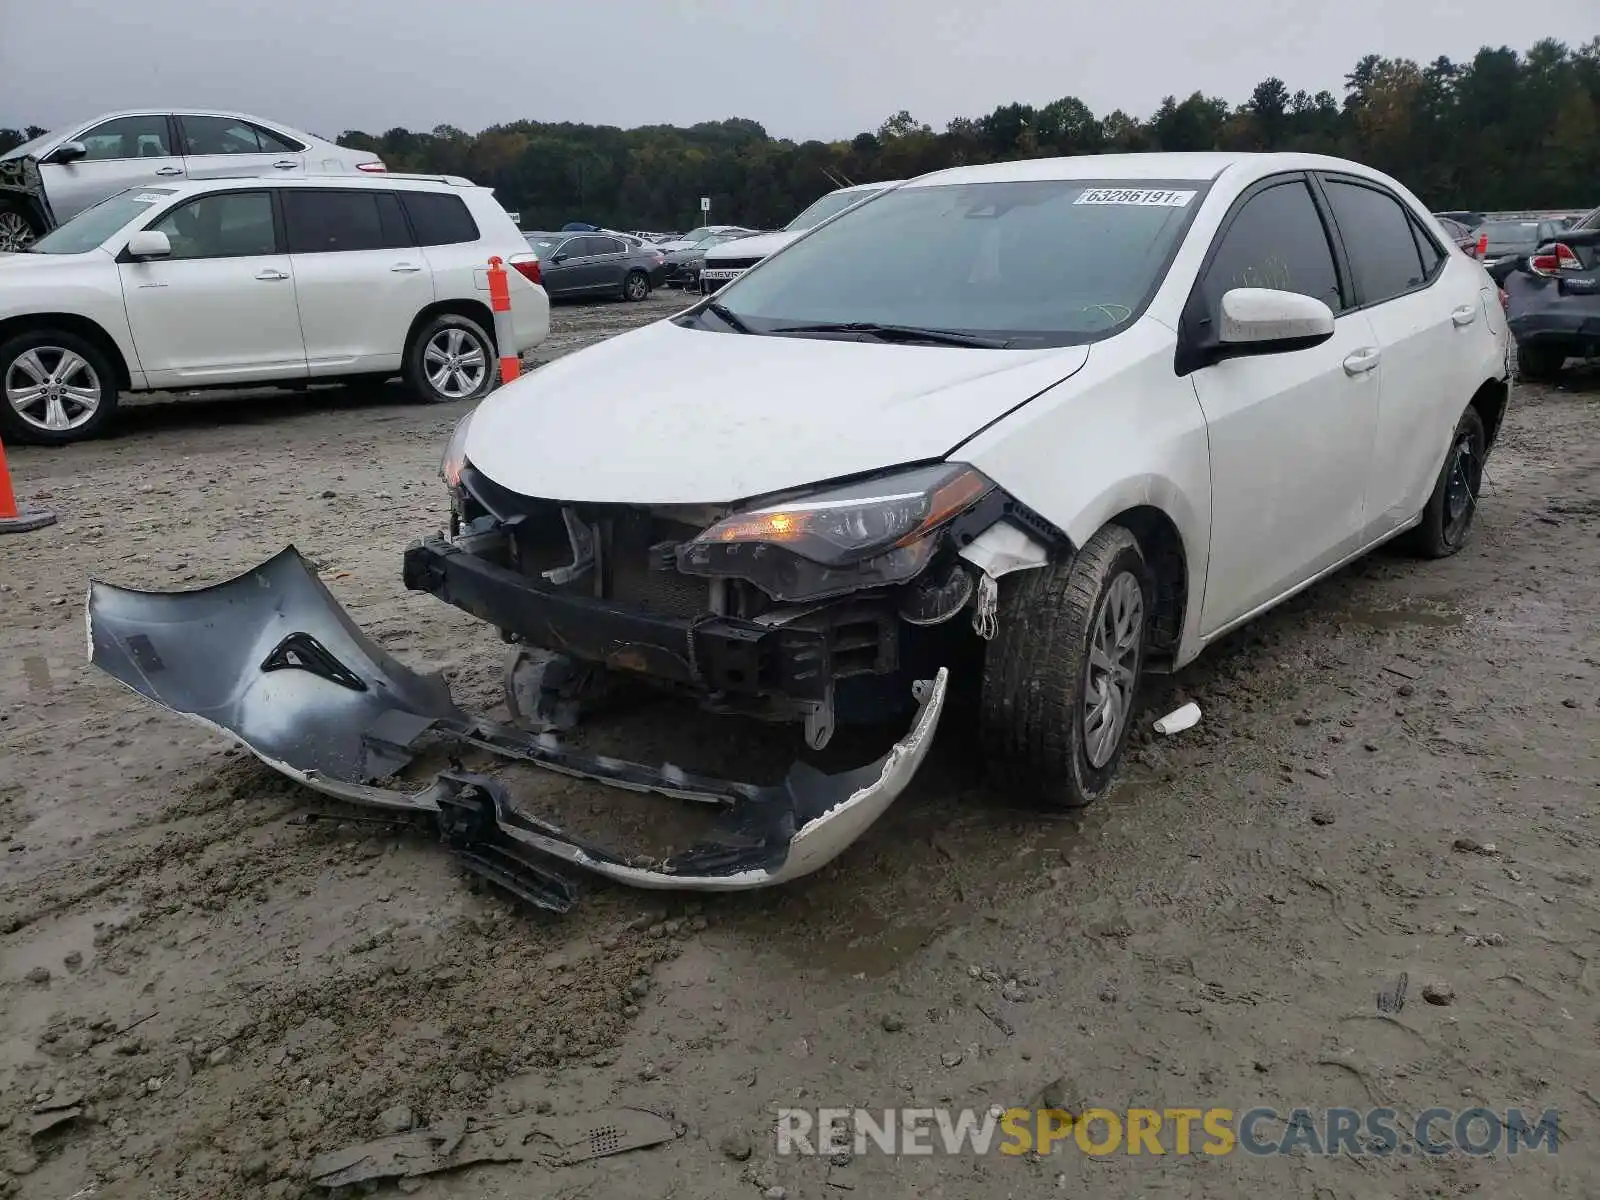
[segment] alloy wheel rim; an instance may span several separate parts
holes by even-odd
[[[0,252],[8,251],[17,252],[24,250],[36,240],[32,227],[22,215],[13,211],[0,212]]]
[[[1444,532],[1446,541],[1454,545],[1462,537],[1471,519],[1481,480],[1481,456],[1477,454],[1475,440],[1470,432],[1463,432],[1458,438],[1452,450],[1452,458],[1446,486]]]
[[[101,404],[101,384],[95,369],[81,356],[63,347],[37,346],[16,357],[6,369],[4,388],[7,401],[14,412],[27,424],[42,431],[58,433],[79,428],[93,418]]]
[[[424,352],[424,368],[430,384],[439,394],[452,399],[462,399],[471,395],[483,384],[488,368],[488,354],[485,346],[478,338],[460,327],[450,327],[435,334],[429,341]]]
[[[1131,717],[1140,654],[1144,633],[1144,603],[1142,590],[1135,576],[1124,570],[1107,587],[1092,626],[1081,716],[1086,756],[1091,766],[1099,770],[1111,760]]]

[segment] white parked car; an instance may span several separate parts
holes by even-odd
[[[698,276],[703,295],[715,292],[767,257],[796,240],[802,234],[841,212],[899,184],[900,179],[882,182],[848,186],[826,194],[811,204],[780,230],[741,239],[735,244],[714,245],[707,250],[704,264]]]
[[[93,662],[150,700],[235,735],[279,771],[341,799],[432,823],[475,871],[548,908],[572,903],[560,869],[575,865],[639,887],[721,890],[770,886],[817,870],[871,826],[923,764],[953,688],[971,688],[974,715],[954,733],[980,744],[1008,790],[1050,805],[1083,806],[1111,789],[1145,672],[1178,669],[1232,629],[1397,534],[1432,558],[1458,552],[1471,531],[1484,464],[1509,402],[1507,328],[1496,287],[1401,184],[1353,162],[1308,155],[1171,154],[1067,158],[964,167],[918,178],[836,217],[685,312],[562,358],[496,392],[458,424],[443,457],[452,529],[406,548],[404,581],[495,626],[520,647],[507,676],[506,707],[521,729],[463,714],[436,675],[415,675],[362,635],[291,548],[227,584],[162,596],[96,583],[88,603]],[[724,712],[797,723],[817,748],[842,724],[903,716],[910,729],[876,762],[832,775],[798,762],[782,782],[761,786],[626,761],[546,736],[606,700],[611,682],[642,677]],[[379,783],[437,743],[698,802],[715,816],[674,842],[606,846],[516,809],[506,780],[442,770],[424,792]]]
[[[1400,183],[1354,162],[1309,155],[1173,154],[1075,157],[956,168],[919,178],[838,216],[687,312],[568,356],[488,398],[457,433],[456,504],[471,547],[423,546],[436,571],[408,562],[408,579],[537,645],[581,657],[584,638],[529,616],[547,604],[625,608],[637,623],[624,665],[703,689],[719,707],[804,719],[814,746],[840,721],[885,713],[885,696],[910,704],[911,680],[981,651],[981,738],[1014,788],[1063,805],[1083,805],[1107,791],[1126,739],[1142,672],[1180,668],[1223,634],[1402,532],[1427,556],[1455,553],[1472,524],[1483,467],[1509,399],[1507,326],[1496,287]],[[563,536],[544,564],[522,544],[502,597],[469,588],[462,561],[494,555],[508,518],[561,530],[563,513],[610,528],[640,522],[639,544],[602,549],[612,579],[637,581],[627,555],[650,556],[638,592],[598,597],[586,576],[571,597],[539,573],[573,556]],[[691,663],[660,620],[713,614],[742,628],[698,630]],[[786,660],[780,630],[805,643],[811,670]],[[715,668],[738,642],[746,654],[731,679]],[[759,654],[741,640],[750,621],[767,634]]]
[[[242,175],[293,177],[351,172],[380,173],[386,169],[379,155],[350,149],[278,123],[245,114],[197,109],[133,109],[104,114],[51,132],[0,155],[0,163],[31,159],[36,163],[49,212],[55,222],[63,222],[107,196],[135,184]],[[21,249],[44,231],[44,213],[34,206],[0,197],[0,251]]]
[[[21,252],[0,256],[0,434],[9,439],[62,443],[93,436],[111,419],[121,391],[404,377],[419,397],[438,402],[478,399],[498,378],[487,260],[496,255],[506,261],[517,354],[536,346],[548,333],[548,305],[536,259],[492,193],[461,178],[387,175],[373,176],[195,180],[129,189],[99,202]]]

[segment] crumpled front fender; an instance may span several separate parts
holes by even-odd
[[[222,584],[187,592],[143,592],[92,582],[86,613],[90,662],[150,701],[232,737],[278,771],[340,801],[391,814],[426,818],[470,868],[548,908],[565,909],[572,898],[557,869],[569,864],[636,887],[735,891],[787,882],[823,867],[861,836],[903,791],[926,758],[942,711],[948,680],[946,669],[916,686],[919,707],[911,728],[881,759],[833,776],[797,762],[778,785],[760,786],[574,752],[548,733],[535,736],[457,709],[442,678],[412,672],[366,638],[292,546],[250,571]],[[665,859],[650,860],[578,837],[519,810],[504,785],[492,776],[445,771],[420,792],[382,785],[428,745],[442,742],[629,789],[720,806],[708,840]]]

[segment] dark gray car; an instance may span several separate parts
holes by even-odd
[[[644,301],[665,275],[665,258],[658,252],[633,249],[617,237],[595,233],[556,233],[536,232],[524,234],[528,244],[539,259],[543,287],[551,299],[590,296],[619,296],[628,301]]]

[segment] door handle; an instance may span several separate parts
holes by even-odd
[[[290,277],[288,273],[275,269],[269,268],[261,271],[255,275],[255,279],[263,281],[279,281],[286,280]]]
[[[414,273],[423,269],[419,266],[409,263],[402,262],[391,267],[391,271],[397,273]]]
[[[1476,318],[1477,307],[1470,305],[1462,305],[1452,311],[1452,322],[1460,328],[1471,324]]]
[[[1353,352],[1343,360],[1343,366],[1346,373],[1352,376],[1358,375],[1374,369],[1378,365],[1380,358],[1380,351],[1376,348],[1366,347]]]
[[[166,177],[177,176],[183,174],[183,169],[169,166],[157,170],[155,174]]]
[[[296,160],[279,160],[272,164],[275,168],[282,169],[292,169],[300,165]]]

